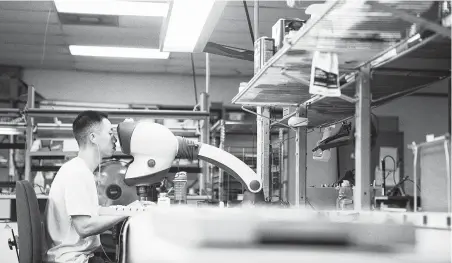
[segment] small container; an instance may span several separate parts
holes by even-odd
[[[275,51],[276,52],[281,49],[284,45],[284,41],[286,37],[298,31],[304,25],[306,21],[304,20],[299,19],[295,18],[296,19],[280,19],[273,25],[272,30],[272,38],[274,39]]]
[[[167,195],[167,193],[160,193],[159,196],[157,204],[159,206],[166,207],[170,206],[170,199]]]
[[[255,74],[259,72],[261,68],[265,65],[265,63],[271,59],[275,52],[274,43],[274,39],[267,37],[261,37],[255,41],[254,48],[254,72]]]
[[[174,183],[174,193],[175,197],[174,199],[176,204],[186,204],[187,202],[187,173],[185,172],[177,172],[173,181]]]

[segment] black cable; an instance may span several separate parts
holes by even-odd
[[[192,72],[193,80],[195,95],[195,101],[196,105],[198,104],[198,100],[197,95],[198,95],[197,91],[196,78],[195,66],[194,64],[193,53],[190,53],[191,58]]]
[[[379,130],[379,122],[378,118],[375,114],[371,112],[371,115],[375,117],[376,123],[376,129],[378,133]]]
[[[255,42],[254,35],[252,25],[251,26],[251,21],[247,5],[246,0],[243,0],[243,3],[247,19],[249,29],[251,37],[252,43],[253,47]]]
[[[421,189],[418,184],[416,184],[417,188],[419,191],[420,193],[421,191]],[[415,184],[413,180],[409,179],[406,179],[406,181],[409,181],[413,183],[414,184]]]
[[[392,159],[394,166],[394,172],[396,170],[398,166],[395,160],[392,156],[388,155],[384,156],[382,160],[385,161],[386,158],[388,158]]]
[[[384,156],[382,160],[384,163],[386,158],[390,158],[393,162],[394,166],[393,165],[394,170],[393,171],[389,171],[385,178],[384,179],[385,181],[387,177],[388,177],[391,172],[393,173],[393,181],[396,186],[397,184],[395,177],[395,171],[397,170],[398,166],[395,160],[392,156],[388,155]]]

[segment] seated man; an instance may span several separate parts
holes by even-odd
[[[114,153],[116,140],[111,124],[106,115],[95,111],[85,111],[78,115],[73,124],[73,133],[79,146],[78,156],[65,163],[59,170],[55,177],[49,194],[45,217],[47,233],[47,244],[48,250],[43,259],[47,262],[75,262],[79,263],[98,262],[98,258],[94,257],[93,252],[101,246],[99,234],[111,228],[126,218],[122,216],[98,216],[98,209],[99,205],[95,179],[93,172],[99,165],[103,157],[109,157]]]

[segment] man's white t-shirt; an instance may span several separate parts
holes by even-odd
[[[83,263],[87,262],[94,252],[101,244],[99,235],[92,236],[85,238],[80,237],[72,223],[71,216],[77,215],[98,216],[98,205],[99,207],[96,185],[93,173],[87,166],[84,160],[79,157],[75,157],[62,166],[55,177],[49,194],[47,207],[45,217],[47,232],[47,244],[48,251],[44,258],[45,262],[72,262]]]

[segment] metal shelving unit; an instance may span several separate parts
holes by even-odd
[[[228,135],[246,135],[254,137],[256,136],[257,123],[254,121],[242,121],[220,120],[213,124],[210,130],[212,144],[224,150],[229,152],[249,165],[252,169],[256,170],[256,163],[257,155],[254,151],[254,148],[250,148],[253,152],[246,151],[243,147],[241,152],[236,152],[226,145]],[[264,191],[272,195],[271,193],[277,193],[279,197],[281,190],[279,186],[283,180],[281,172],[282,163],[285,156],[283,155],[286,148],[283,147],[284,141],[283,136],[287,134],[287,128],[273,126],[270,131],[270,134],[277,138],[279,141],[283,142],[272,148],[272,153],[269,154],[273,155],[270,172],[271,176],[264,180]],[[212,189],[217,188],[219,192],[219,196],[223,197],[225,188],[224,185],[225,182],[230,183],[229,185],[236,186],[236,180],[231,180],[231,176],[229,174],[228,178],[224,178],[224,172],[220,168],[217,176],[212,178]],[[278,185],[278,189],[274,189],[273,184]],[[228,186],[228,191],[231,189]],[[276,180],[279,182],[274,182]]]
[[[26,136],[25,147],[25,180],[32,180],[31,176],[31,172],[36,171],[56,171],[60,166],[38,166],[32,165],[32,160],[57,159],[64,159],[68,157],[74,156],[78,153],[69,151],[31,151],[32,145],[35,138],[44,138],[48,139],[57,138],[72,138],[72,128],[69,124],[35,123],[35,118],[53,118],[58,117],[71,119],[77,116],[83,109],[78,110],[74,109],[56,110],[35,108],[35,91],[34,87],[28,87],[28,99],[27,106],[24,110],[16,109],[0,109],[0,116],[23,116],[26,123],[0,123],[0,128],[8,128],[9,132],[13,131],[17,134],[22,134]],[[110,119],[141,118],[170,119],[191,119],[203,122],[201,126],[201,134],[195,129],[174,129],[173,133],[178,136],[189,137],[200,137],[201,142],[208,143],[209,137],[202,134],[208,134],[209,130],[209,122],[208,93],[201,93],[201,111],[165,110],[139,110],[123,109],[103,111],[107,113]],[[179,165],[176,160],[169,172],[176,172],[180,169],[183,169],[189,173],[196,173],[200,174],[201,181],[200,188],[200,194],[203,194],[206,174],[204,171],[205,164],[200,166],[198,162],[192,165]],[[114,158],[129,159],[131,157],[118,152],[113,155]]]
[[[321,13],[307,21],[264,66],[249,82],[247,86],[232,99],[232,103],[253,106],[264,109],[268,107],[297,107],[295,115],[309,117],[309,128],[329,125],[354,116],[356,117],[356,142],[355,146],[356,180],[356,192],[361,193],[354,196],[355,210],[370,209],[370,112],[372,108],[377,107],[418,90],[440,80],[450,77],[451,30],[438,22],[438,13],[443,2],[421,1],[397,1],[393,0],[377,1],[355,1],[333,0],[327,2]],[[309,86],[312,61],[314,50],[338,53],[342,97],[327,97],[309,94]],[[291,203],[298,205],[306,202],[306,169],[301,168],[306,165],[306,127],[296,129],[296,174],[290,175],[296,184]],[[443,59],[442,63],[436,63],[435,67],[425,71],[419,63],[412,63],[418,59],[439,59]],[[268,134],[269,124],[258,130],[258,144],[265,141],[264,135]],[[451,14],[441,19],[450,25]],[[268,156],[263,155],[261,162],[268,163]]]

